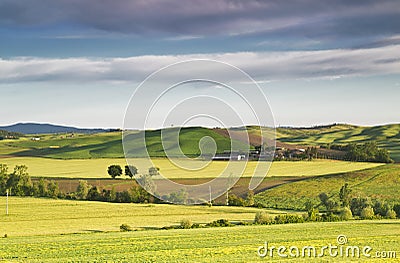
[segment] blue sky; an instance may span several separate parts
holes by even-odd
[[[258,82],[268,99],[277,125],[306,126],[331,123],[348,123],[364,125],[371,125],[400,122],[398,118],[400,91],[400,5],[398,1],[283,1],[202,1],[198,0],[178,1],[66,1],[39,0],[35,1],[0,0],[0,106],[3,113],[0,119],[0,125],[22,122],[43,122],[88,127],[121,127],[128,102],[139,83],[154,71],[169,64],[190,59],[211,59],[229,63],[244,70]]]

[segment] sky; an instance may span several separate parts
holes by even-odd
[[[288,1],[168,0],[164,1],[144,0],[133,1],[61,0],[0,0],[0,107],[1,113],[0,126],[21,122],[51,123],[84,127],[97,127],[112,128],[123,127],[126,109],[131,105],[150,100],[152,91],[163,89],[162,81],[139,92],[140,84],[151,74],[171,64],[193,59],[218,61],[239,68],[253,78],[265,95],[277,126],[309,126],[333,123],[347,123],[361,125],[376,125],[399,122],[400,95],[400,1],[347,1],[343,0],[321,1],[302,0]],[[175,90],[176,94],[171,93],[167,103],[159,103],[159,108],[152,112],[168,120],[159,126],[179,125],[178,119],[163,116],[168,112],[189,113],[190,102],[177,107],[171,103],[186,94],[188,97],[201,94],[223,98],[236,113],[246,111],[244,104],[236,101],[232,93],[212,90],[211,86],[199,92],[199,87],[189,84]],[[227,78],[219,68],[214,76],[224,75],[231,85],[242,91],[245,97],[253,94],[254,87],[232,72]],[[221,113],[217,100],[209,99],[209,103],[197,101],[198,115],[211,110]],[[192,125],[218,125],[200,118],[196,121],[190,121]],[[238,125],[228,113],[222,121],[227,125]],[[254,118],[245,115],[241,120],[245,124],[254,124]],[[142,124],[132,116],[132,127],[141,128]],[[146,112],[136,111],[130,115],[142,115]],[[166,74],[165,84],[171,80]],[[259,103],[267,103],[260,99]]]

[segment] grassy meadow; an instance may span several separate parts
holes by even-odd
[[[184,219],[189,219],[194,223],[205,224],[218,219],[226,219],[232,222],[252,222],[257,211],[265,211],[272,216],[287,213],[304,213],[286,209],[304,210],[304,202],[309,201],[318,206],[318,194],[325,192],[334,199],[343,184],[348,183],[353,195],[380,199],[389,203],[399,202],[400,168],[398,164],[386,165],[382,164],[325,160],[307,161],[285,161],[273,162],[267,178],[258,189],[260,193],[255,196],[256,201],[271,208],[267,209],[225,206],[184,206],[161,204],[129,204],[49,199],[13,196],[9,198],[9,215],[5,215],[6,197],[0,197],[0,238],[0,254],[0,261],[11,262],[239,262],[270,262],[271,258],[259,258],[256,250],[266,242],[273,246],[322,246],[336,243],[336,239],[339,234],[347,235],[349,245],[369,246],[373,248],[371,262],[395,262],[397,259],[388,260],[375,258],[375,251],[395,251],[400,258],[400,220],[353,220],[341,222],[255,226],[238,226],[223,228],[206,228],[183,230],[160,230],[165,226],[176,226]],[[126,165],[122,149],[120,131],[99,134],[51,135],[37,135],[41,141],[33,141],[29,136],[16,140],[0,140],[0,164],[8,164],[10,173],[15,165],[27,165],[29,174],[33,177],[57,178],[61,189],[75,191],[78,179],[85,179],[94,185],[113,187],[122,191],[133,183],[127,180],[111,180],[106,168],[113,164]],[[363,142],[374,140],[391,151],[391,155],[396,161],[400,161],[400,124],[375,127],[358,127],[347,124],[312,129],[277,128],[277,139],[284,143],[300,145],[319,145],[333,143]],[[169,178],[197,183],[216,177],[226,168],[227,162],[197,162],[205,168],[194,171],[183,171],[165,158],[160,147],[160,131],[151,131],[148,135],[148,148],[155,166],[159,167],[163,175]],[[180,141],[183,152],[190,156],[197,156],[200,152],[198,142],[203,136],[210,136],[216,141],[219,151],[229,150],[231,141],[220,131],[202,128],[182,129]],[[275,255],[273,262],[355,262],[366,261],[367,258],[295,258],[282,259]],[[248,162],[242,180],[232,189],[232,193],[242,196],[247,194],[249,181],[256,167],[257,162]],[[133,164],[139,168],[139,173],[147,173],[149,166],[142,158],[135,158]],[[235,129],[236,144],[240,146],[240,136],[246,129]],[[120,232],[120,224],[128,224],[136,231]],[[256,142],[257,130],[249,126],[247,130]],[[138,134],[131,134],[133,143]]]
[[[256,195],[256,200],[266,206],[280,208],[302,210],[306,209],[304,205],[308,200],[316,205],[320,203],[318,195],[323,192],[338,199],[338,193],[341,187],[347,182],[354,196],[367,197],[374,199],[378,199],[390,203],[399,202],[400,196],[400,165],[396,164],[391,164],[365,170],[332,175],[321,176],[317,178],[311,178],[278,186],[272,189],[269,189]]]
[[[95,134],[76,134],[72,137],[67,134],[58,134],[29,136],[14,140],[0,140],[0,156],[21,156],[41,157],[61,159],[119,158],[124,157],[121,141],[121,131]],[[377,141],[378,145],[389,150],[391,156],[396,162],[400,162],[400,124],[392,124],[383,126],[367,127],[348,125],[337,125],[312,128],[276,128],[276,138],[280,142],[298,145],[315,145],[359,143],[364,143],[368,141]],[[179,138],[181,150],[188,156],[197,156],[201,153],[199,147],[200,139],[206,136],[211,137],[216,143],[218,152],[222,152],[231,148],[231,141],[227,133],[220,129],[210,129],[198,127],[182,128]],[[162,149],[160,129],[146,132],[147,149],[151,157],[164,157],[165,154]],[[254,127],[232,129],[232,143],[237,147],[247,149],[241,140],[248,133],[251,141],[257,142],[260,132]],[[129,133],[130,145],[134,157],[143,157],[143,150],[140,146],[140,131]],[[32,141],[31,137],[39,137],[41,141]],[[170,138],[166,136],[166,141]]]
[[[130,262],[267,262],[272,260],[278,262],[346,262],[350,261],[355,262],[395,262],[396,259],[380,260],[376,258],[368,259],[364,257],[358,258],[330,257],[326,254],[324,258],[296,258],[282,259],[275,254],[274,258],[260,258],[257,254],[258,248],[267,242],[272,246],[296,246],[300,248],[304,246],[313,246],[319,249],[323,246],[331,244],[337,244],[337,235],[345,235],[348,239],[348,245],[361,247],[368,246],[372,248],[371,255],[375,257],[375,252],[394,251],[399,256],[400,230],[400,220],[382,221],[360,221],[329,223],[314,223],[262,226],[240,226],[224,228],[209,228],[182,230],[153,230],[129,232],[120,232],[116,231],[100,233],[99,231],[83,234],[45,235],[34,235],[12,236],[0,239],[0,259],[9,262]],[[138,214],[133,220],[142,220],[147,217]],[[81,228],[93,229],[89,220],[84,222],[90,225]],[[61,224],[65,223],[56,219],[53,222]],[[22,223],[29,224],[29,220]]]
[[[83,159],[70,159],[66,160],[46,158],[24,157],[15,157],[11,158],[0,158],[0,163],[7,164],[11,170],[15,165],[19,165],[23,164],[27,166],[29,174],[33,177],[72,178],[111,178],[107,173],[107,167],[113,164],[126,165],[126,160],[121,158]],[[314,161],[299,161],[295,162],[289,161],[281,161],[272,163],[268,176],[313,176],[361,170],[379,166],[383,164],[372,163],[350,162],[327,160],[316,160]],[[177,167],[166,158],[153,158],[154,165],[160,168],[161,173],[168,178],[186,179],[193,178],[214,178],[220,174],[227,166],[227,162],[214,161],[209,163],[204,162],[205,168],[193,171],[187,170],[183,170]],[[148,162],[138,158],[133,161],[134,165],[138,167],[140,173],[147,173],[149,167]],[[257,162],[248,162],[244,171],[243,177],[252,177],[256,168]],[[242,164],[238,162],[235,164],[241,168]],[[268,165],[268,163],[261,163],[261,165]],[[265,176],[260,174],[256,174],[256,176]]]
[[[83,201],[57,200],[42,198],[25,198],[11,197],[9,201],[9,216],[5,215],[5,207],[6,201],[5,197],[0,197],[0,236],[6,234],[11,237],[20,236],[52,235],[82,233],[118,231],[121,224],[128,224],[134,228],[139,229],[146,229],[159,228],[172,225],[179,225],[182,219],[189,219],[197,223],[208,223],[215,220],[223,218],[234,221],[247,220],[253,220],[258,208],[233,207],[217,206],[212,207],[204,206],[184,206],[161,204],[125,204]],[[285,213],[284,212],[276,210],[266,210],[273,214]]]
[[[337,125],[330,127],[311,129],[304,129],[296,128],[292,129],[282,128],[277,128],[277,137],[279,141],[289,143],[307,145],[341,144],[356,143],[364,143],[370,141],[376,141],[380,147],[383,147],[389,150],[392,159],[399,163],[400,159],[400,124],[390,124],[381,126],[367,127],[348,125]]]

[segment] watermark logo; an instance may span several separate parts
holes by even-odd
[[[138,183],[151,194],[165,201],[175,203],[196,204],[210,202],[228,191],[245,172],[249,175],[248,165],[251,161],[252,171],[249,189],[254,190],[267,174],[275,153],[275,127],[273,115],[266,97],[259,85],[246,73],[237,67],[219,61],[198,59],[173,64],[156,71],[138,86],[131,98],[125,114],[123,129],[123,149],[128,164],[134,166],[140,161],[142,167],[157,167],[161,157],[168,161],[176,178],[200,171],[211,180],[197,184],[187,184],[179,183],[167,177],[162,167],[158,172],[136,177]],[[204,129],[190,130],[194,126],[219,127],[210,132]],[[225,142],[229,137],[230,146]],[[214,164],[220,160],[218,167]]]
[[[346,235],[339,235],[336,240],[336,244],[330,244],[323,246],[305,245],[307,246],[280,246],[272,245],[267,242],[262,246],[259,247],[257,251],[258,256],[262,258],[272,258],[276,257],[281,258],[320,258],[324,257],[341,258],[371,258],[392,259],[397,257],[396,251],[375,251],[371,246],[367,245],[366,246],[350,245]]]

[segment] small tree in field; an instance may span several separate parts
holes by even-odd
[[[122,175],[122,169],[120,165],[112,165],[108,167],[108,173],[114,180],[117,177]]]
[[[137,167],[130,165],[126,165],[125,168],[125,175],[130,177],[131,179],[136,175],[138,174],[138,170]]]

